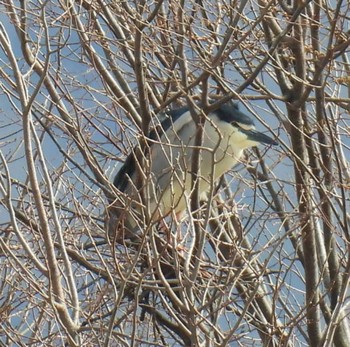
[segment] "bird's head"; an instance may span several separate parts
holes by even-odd
[[[229,102],[221,106],[208,115],[223,134],[230,137],[230,142],[244,149],[262,144],[277,145],[277,142],[266,135],[255,130],[254,122],[251,118],[241,111],[236,103]]]

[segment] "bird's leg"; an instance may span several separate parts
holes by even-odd
[[[174,219],[176,226],[176,238],[177,244],[180,243],[182,243],[183,239],[182,237],[181,228],[179,228],[179,226],[181,223],[182,215],[184,214],[181,212],[177,212],[179,213],[175,213],[175,219]]]

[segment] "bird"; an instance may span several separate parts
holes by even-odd
[[[165,112],[158,128],[152,130],[148,137],[148,151],[143,151],[141,157],[135,146],[114,178],[113,184],[120,193],[117,199],[110,204],[108,223],[107,227],[109,234],[122,231],[122,238],[126,237],[131,238],[138,234],[146,219],[156,222],[169,215],[180,216],[187,208],[191,192],[193,176],[191,171],[194,151],[199,148],[194,145],[198,126],[189,107],[184,106],[179,108]],[[233,167],[240,159],[245,149],[263,144],[268,145],[277,145],[276,141],[263,133],[256,131],[253,119],[239,109],[239,105],[235,102],[230,101],[220,105],[207,114],[203,114],[203,108],[200,104],[196,104],[195,110],[204,116],[202,143],[200,149],[199,192],[203,194],[208,191],[212,184]]]

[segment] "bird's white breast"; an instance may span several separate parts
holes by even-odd
[[[151,210],[159,209],[160,215],[167,215],[172,209],[177,213],[186,210],[186,203],[185,194],[190,195],[191,191],[192,177],[191,173],[195,138],[197,129],[195,123],[191,120],[185,118],[191,116],[189,112],[180,118],[161,138],[161,143],[152,144],[151,154],[151,171],[152,175],[150,191],[150,200]],[[200,192],[203,193],[220,177],[237,163],[243,151],[246,139],[246,135],[236,132],[231,124],[211,118],[205,121],[204,132],[200,155]],[[181,139],[188,139],[186,144]]]

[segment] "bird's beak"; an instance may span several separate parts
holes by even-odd
[[[241,130],[248,138],[248,140],[253,141],[259,143],[267,144],[272,145],[278,145],[278,143],[274,140],[266,135],[260,132],[253,130],[247,130],[241,129]]]

